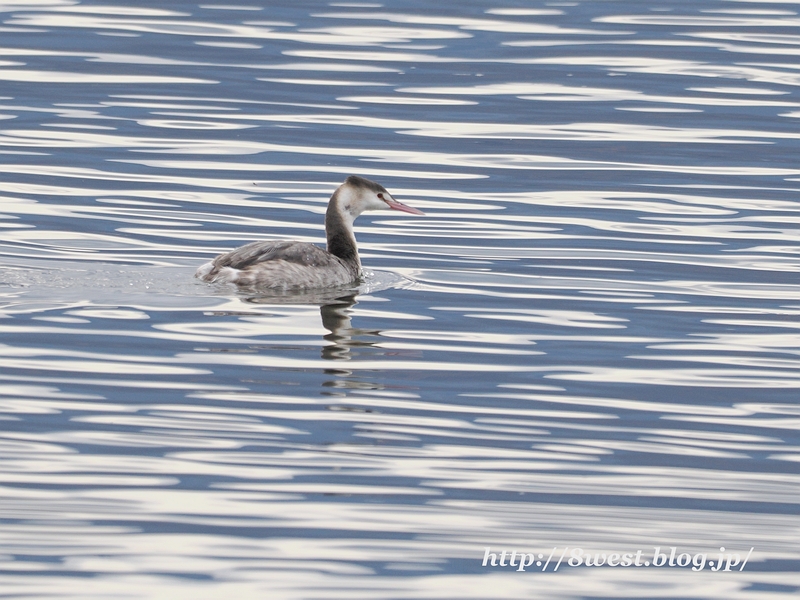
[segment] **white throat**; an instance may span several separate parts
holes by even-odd
[[[357,210],[353,211],[360,199],[359,195],[349,186],[343,186],[336,198],[335,209],[341,218],[342,224],[352,233],[353,229],[354,219],[362,212]]]

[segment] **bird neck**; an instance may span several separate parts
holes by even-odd
[[[327,209],[325,219],[325,224],[328,252],[354,267],[360,273],[361,265],[353,229],[353,218],[346,208],[349,198],[338,189],[332,197]]]

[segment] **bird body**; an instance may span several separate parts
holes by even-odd
[[[208,282],[230,282],[241,286],[277,290],[304,289],[340,286],[358,281],[362,275],[361,264],[353,231],[353,221],[363,212],[369,210],[392,209],[415,214],[424,214],[418,210],[397,202],[383,186],[358,176],[349,176],[330,198],[325,217],[325,226],[327,241],[327,251],[311,243],[295,241],[274,241],[254,242],[227,253],[218,256],[198,269],[194,276]]]

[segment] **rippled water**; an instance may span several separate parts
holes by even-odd
[[[0,596],[47,598],[796,598],[800,589],[798,535],[800,431],[800,164],[800,16],[797,3],[777,1],[639,2],[364,2],[220,3],[29,0],[0,4],[0,432]],[[350,290],[271,299],[193,280],[194,268],[221,251],[262,238],[323,242],[322,217],[330,193],[351,172],[375,179],[427,216],[370,213],[356,224],[367,281]],[[498,567],[482,566],[488,549],[558,557],[565,551],[655,554],[655,547],[692,554],[751,553],[743,570],[678,567]]]

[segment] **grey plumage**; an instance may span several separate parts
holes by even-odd
[[[360,264],[346,263],[334,255],[313,244],[294,241],[267,241],[251,243],[228,253],[219,256],[199,269],[196,276],[206,281],[233,282],[243,286],[276,289],[307,288],[342,285],[356,281],[360,276]]]

